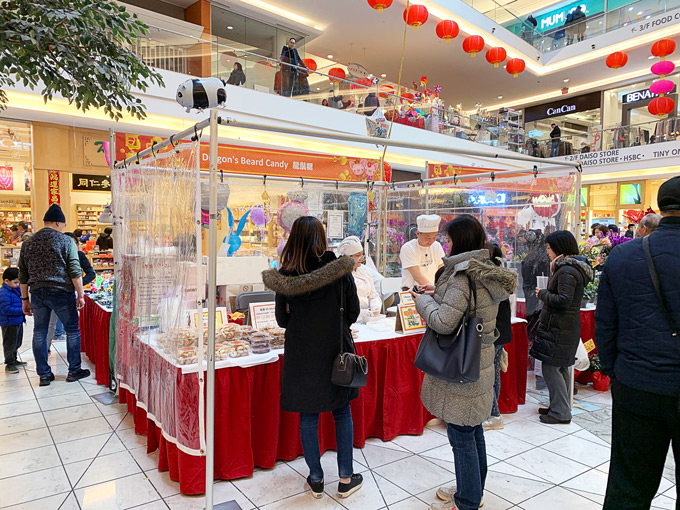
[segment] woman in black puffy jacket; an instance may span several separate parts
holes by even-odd
[[[571,408],[569,400],[569,392],[570,380],[569,369],[574,363],[581,331],[580,314],[581,303],[586,285],[593,280],[593,269],[584,257],[578,256],[578,244],[570,231],[556,231],[546,237],[546,248],[551,261],[551,275],[546,289],[536,289],[536,294],[544,304],[536,334],[530,354],[542,362],[543,376],[549,389],[550,407],[539,409],[540,419],[545,424],[568,424],[571,420]]]

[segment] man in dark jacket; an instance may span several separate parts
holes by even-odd
[[[617,246],[608,257],[600,280],[596,316],[596,339],[604,371],[612,378],[613,416],[611,463],[604,510],[628,510],[649,508],[660,483],[671,441],[677,457],[680,445],[680,414],[678,410],[680,391],[680,337],[675,335],[655,291],[646,260],[642,239],[635,239]],[[673,319],[680,324],[680,175],[665,182],[659,189],[658,202],[663,217],[656,231],[647,237],[652,258],[658,274],[659,284]]]
[[[552,129],[549,136],[550,136],[551,142],[550,157],[555,157],[559,155],[559,147],[561,139],[561,129],[554,123],[551,124]]]

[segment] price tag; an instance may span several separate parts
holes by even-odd
[[[591,339],[586,342],[584,342],[584,346],[587,352],[589,353],[593,351],[596,347],[596,345],[593,339]]]
[[[250,320],[251,324],[255,329],[270,328],[278,327],[275,315],[275,302],[261,302],[257,303],[251,303],[249,306]]]
[[[404,304],[399,304],[398,307],[397,319],[395,325],[395,332],[403,331],[404,333],[425,328],[426,326],[421,316],[417,312],[415,304],[406,305]]]
[[[403,291],[399,293],[400,300],[400,304],[409,305],[414,305],[415,303],[413,297],[410,293],[409,291]]]

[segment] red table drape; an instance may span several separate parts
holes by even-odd
[[[518,405],[524,405],[526,396],[528,347],[527,326],[526,322],[520,322],[512,325],[512,342],[505,345],[505,349],[508,353],[508,369],[506,373],[501,372],[501,390],[498,403],[499,410],[502,414],[515,413],[518,409]]]
[[[111,313],[103,309],[96,303],[87,296],[85,296],[85,307],[80,313],[81,351],[86,353],[88,357],[95,365],[96,380],[98,384],[109,385],[109,330]]]
[[[216,370],[215,419],[215,478],[232,479],[252,475],[254,467],[272,468],[277,460],[290,460],[302,454],[299,433],[299,415],[281,411],[279,405],[281,383],[282,355],[277,362],[245,368],[234,367]],[[355,447],[363,447],[367,438],[375,437],[388,441],[401,434],[421,434],[427,422],[432,418],[420,401],[420,391],[423,375],[413,365],[421,334],[384,340],[356,343],[359,354],[366,356],[369,362],[369,378],[367,386],[361,389],[359,398],[352,402]],[[189,454],[177,445],[176,439],[161,432],[173,427],[185,438],[179,443],[198,450],[197,421],[195,414],[198,379],[196,373],[184,374],[151,349],[141,347],[140,358],[147,366],[140,366],[139,371],[174,369],[177,374],[172,395],[174,399],[172,419],[184,422],[166,426],[151,418],[137,402],[138,396],[129,391],[124,381],[120,386],[120,402],[126,403],[134,418],[136,432],[148,436],[147,452],[159,449],[159,470],[168,471],[172,479],[179,482],[183,494],[199,494],[204,492],[205,457]],[[504,375],[500,407],[508,412],[516,412],[518,403],[523,404],[526,388],[526,355],[527,348],[526,323],[513,325],[513,340],[509,358],[511,367]],[[320,420],[319,433],[321,452],[335,448],[334,424],[331,413],[323,413]],[[142,388],[137,393],[152,395]]]

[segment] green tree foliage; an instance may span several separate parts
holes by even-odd
[[[146,116],[143,102],[129,91],[134,87],[144,91],[151,84],[164,85],[161,75],[148,67],[129,49],[138,37],[148,33],[148,28],[141,20],[110,0],[0,0],[0,110],[7,108],[8,96],[1,88],[20,83],[31,88],[40,87],[45,103],[58,93],[83,112],[93,108],[102,108],[113,119],[120,120],[125,110],[140,120]]]

